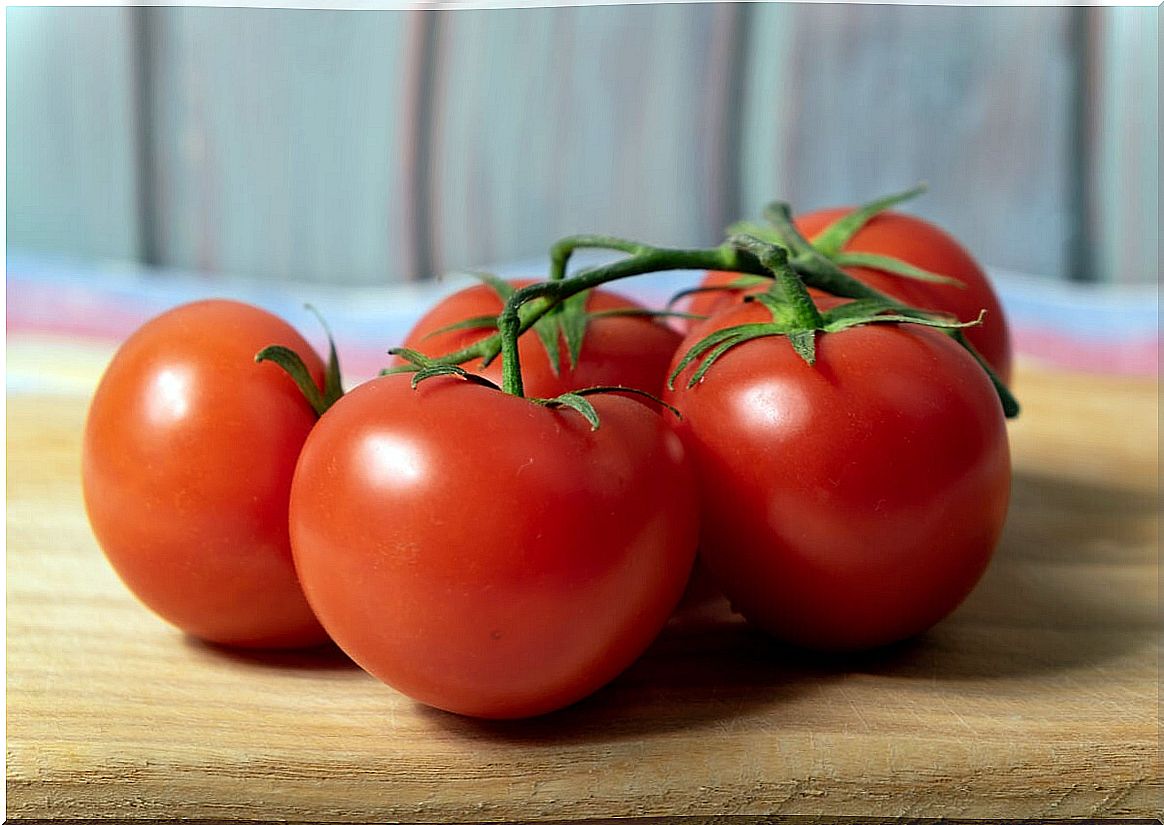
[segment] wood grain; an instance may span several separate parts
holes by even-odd
[[[1012,513],[999,554],[979,588],[955,614],[919,640],[858,657],[828,658],[790,651],[750,631],[717,605],[677,617],[643,659],[597,696],[549,717],[515,724],[484,724],[421,708],[366,675],[333,649],[304,653],[240,654],[191,641],[158,622],[128,595],[104,561],[86,525],[78,488],[79,434],[85,407],[80,398],[11,396],[7,408],[7,767],[9,816],[19,818],[186,818],[315,821],[462,821],[664,815],[773,814],[939,817],[1062,817],[1157,816],[1161,813],[1158,732],[1158,383],[1033,371],[1021,369],[1016,385],[1026,411],[1011,427],[1016,472]]]

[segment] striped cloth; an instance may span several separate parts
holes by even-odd
[[[66,392],[86,394],[92,390],[116,345],[147,319],[179,303],[210,297],[228,297],[262,306],[292,323],[321,351],[326,347],[324,334],[304,303],[318,307],[335,332],[346,384],[351,386],[373,376],[388,360],[385,350],[401,342],[419,315],[441,297],[472,282],[469,275],[458,275],[428,284],[388,284],[381,288],[338,288],[317,285],[219,280],[196,273],[121,265],[100,265],[12,253],[6,259],[6,391],[11,392]],[[1009,272],[991,271],[1014,332],[1019,358],[1074,371],[1159,376],[1159,314],[1158,285],[1136,287],[1084,286]],[[615,285],[616,290],[650,305],[661,306],[674,291],[697,284],[701,272],[663,272]],[[543,277],[544,260],[505,263],[488,269],[503,277]],[[603,257],[579,254],[579,265],[597,264]]]

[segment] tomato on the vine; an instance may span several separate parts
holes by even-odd
[[[612,395],[591,396],[601,423],[596,430],[575,410],[552,408],[456,377],[432,377],[411,388],[409,375],[388,375],[355,388],[323,416],[304,447],[292,488],[290,522],[295,559],[308,599],[337,644],[368,672],[417,701],[470,716],[513,719],[548,712],[581,699],[613,679],[637,658],[660,631],[680,597],[693,562],[697,533],[694,479],[681,444],[658,413],[638,400]]]
[[[273,363],[255,363],[256,352],[275,343],[299,352],[317,383],[323,383],[324,366],[305,340],[288,324],[260,308],[232,301],[208,300],[177,307],[146,323],[123,343],[108,367],[91,402],[84,433],[82,473],[85,504],[96,538],[120,578],[145,605],[183,631],[208,641],[246,647],[296,647],[323,643],[328,638],[303,597],[292,562],[287,520],[291,480],[301,447],[317,417],[293,381]]]
[[[643,313],[645,309],[641,304],[610,291],[598,289],[589,292],[585,307],[588,317],[578,362],[571,368],[566,341],[560,340],[558,364],[554,364],[538,335],[531,329],[519,339],[519,351],[527,393],[532,397],[551,398],[571,390],[595,386],[626,386],[657,394],[661,392],[668,366],[681,338],[680,334],[659,320]],[[493,328],[474,328],[443,331],[446,327],[472,319],[498,315],[503,306],[502,299],[492,285],[480,284],[458,291],[441,300],[420,319],[407,336],[403,346],[431,357],[445,355],[470,345],[496,332]],[[501,383],[502,360],[500,356],[487,367],[481,367],[481,359],[475,359],[462,365],[468,370]],[[518,280],[509,283],[513,287],[527,286],[532,281]]]
[[[844,246],[843,251],[849,253],[867,253],[896,258],[921,269],[957,280],[961,285],[931,282],[901,277],[868,267],[846,267],[846,272],[869,285],[910,305],[949,313],[962,321],[974,320],[984,308],[987,312],[980,325],[966,329],[965,335],[1004,383],[1009,385],[1012,374],[1013,356],[1008,323],[1000,302],[986,274],[966,249],[944,230],[918,217],[888,210],[873,217]],[[798,217],[795,223],[809,240],[851,210],[837,208],[811,212]]]
[[[978,582],[994,551],[1007,512],[1010,478],[1009,454],[1002,407],[991,382],[972,356],[940,331],[903,324],[868,324],[816,335],[815,365],[808,364],[794,350],[787,336],[755,338],[725,351],[695,386],[687,387],[692,367],[685,368],[664,398],[684,416],[675,425],[695,465],[701,496],[701,559],[735,606],[752,623],[789,642],[824,649],[854,649],[880,645],[920,633],[952,611]],[[754,303],[734,307],[698,325],[680,347],[679,355],[710,333],[741,324],[770,322],[769,310]]]
[[[899,212],[885,211],[873,216],[844,245],[842,252],[871,254],[898,259],[917,268],[958,281],[961,285],[913,279],[865,266],[843,266],[846,273],[883,293],[912,306],[949,313],[961,321],[973,321],[984,308],[987,312],[980,325],[966,329],[965,335],[1004,383],[1009,384],[1012,375],[1013,355],[1008,324],[1000,302],[986,274],[969,253],[948,233],[921,218]],[[796,216],[795,226],[810,241],[837,220],[854,210],[848,208],[831,208]],[[708,291],[694,295],[688,309],[693,313],[710,316],[739,302],[739,294],[726,291]],[[741,278],[737,273],[709,272],[699,286],[723,287]],[[765,289],[760,286],[746,290],[744,294]]]

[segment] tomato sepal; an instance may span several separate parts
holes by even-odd
[[[811,241],[816,250],[827,257],[835,259],[841,252],[844,247],[872,218],[881,213],[927,192],[928,186],[924,181],[909,189],[874,200],[854,210],[843,216],[816,235]]]
[[[404,347],[390,349],[388,354],[398,356],[410,362],[406,365],[381,370],[381,376],[406,372],[412,372],[411,387],[414,391],[422,381],[441,376],[454,376],[476,384],[500,391],[500,387],[488,378],[469,371],[458,365],[445,363],[412,349]]]
[[[565,393],[550,399],[529,398],[530,401],[544,407],[551,408],[564,406],[574,410],[583,416],[591,425],[592,432],[600,427],[600,418],[593,404],[587,400],[584,396],[598,394],[626,394],[641,400],[646,399],[664,408],[681,420],[682,416],[678,408],[664,401],[654,394],[638,388],[623,386],[593,386]]]
[[[658,319],[701,320],[707,317],[697,313],[669,310],[654,310],[647,308],[627,307],[595,311],[587,313],[590,319],[617,317],[640,317]]]
[[[318,417],[323,415],[343,394],[341,371],[334,338],[328,325],[319,310],[311,304],[304,304],[305,308],[315,315],[323,328],[328,341],[329,349],[328,360],[324,370],[324,380],[322,389],[316,384],[302,358],[296,351],[281,345],[270,345],[261,350],[253,357],[256,363],[270,361],[282,369],[295,383]]]
[[[753,323],[737,325],[713,332],[693,345],[683,356],[668,377],[667,388],[673,390],[677,377],[695,361],[706,353],[707,356],[687,383],[687,387],[691,388],[700,381],[714,362],[727,351],[733,347],[756,338],[782,334],[783,330],[770,323]]]
[[[842,267],[852,266],[878,270],[899,276],[929,283],[943,284],[965,289],[967,285],[961,280],[931,272],[912,265],[902,260],[882,255],[867,253],[849,252],[851,253],[839,253],[831,257],[834,263]]]
[[[484,329],[497,329],[497,317],[493,315],[482,315],[473,317],[436,328],[425,334],[420,340],[424,341],[439,335],[458,331]]]

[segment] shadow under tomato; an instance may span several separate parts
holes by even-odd
[[[359,667],[335,644],[328,642],[314,647],[298,649],[256,649],[236,647],[210,642],[187,635],[182,637],[185,645],[197,654],[244,665],[267,668],[322,671],[329,670],[355,670]]]
[[[1157,503],[1155,495],[1090,484],[1065,478],[1020,472],[1014,478],[1011,518],[991,568],[967,601],[952,615],[923,635],[874,650],[851,653],[818,653],[783,644],[750,627],[721,600],[711,599],[677,615],[643,656],[610,685],[571,707],[535,719],[499,722],[475,720],[417,706],[433,724],[471,738],[528,743],[613,741],[675,730],[729,724],[856,674],[880,679],[954,682],[1026,677],[1094,666],[1154,647],[1157,635],[1156,595],[1135,576],[1154,555]]]
[[[1096,666],[1155,646],[1157,636],[1158,602],[1152,585],[1158,577],[1153,564],[1158,536],[1157,497],[1147,492],[1122,489],[1055,476],[1018,471],[1013,480],[1010,518],[992,564],[974,592],[952,616],[917,638],[869,655],[861,664],[862,672],[904,678],[919,678],[956,681],[1026,676]]]
[[[702,615],[696,620],[674,619],[642,657],[611,683],[589,697],[569,707],[532,719],[496,721],[472,719],[420,706],[416,710],[434,724],[459,736],[525,744],[617,741],[682,730],[726,724],[765,710],[775,703],[794,701],[798,695],[841,673],[790,659],[776,642],[755,630],[725,609],[718,615]]]

